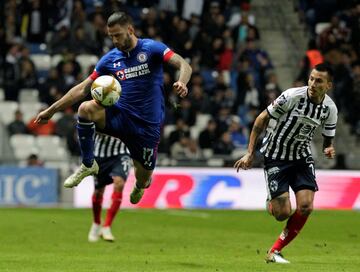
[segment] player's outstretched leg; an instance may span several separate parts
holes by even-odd
[[[65,180],[64,184],[63,184],[65,188],[71,188],[77,186],[84,178],[88,176],[97,174],[99,170],[99,167],[96,161],[94,160],[91,167],[87,167],[83,164],[70,176]]]
[[[137,204],[141,199],[144,193],[145,189],[149,188],[151,184],[152,180],[151,177],[147,182],[143,188],[139,187],[138,183],[136,181],[133,190],[130,195],[130,202],[133,204]]]
[[[82,155],[82,165],[76,170],[74,174],[67,178],[64,183],[64,187],[69,188],[76,186],[87,176],[97,174],[99,169],[98,165],[94,159],[94,153],[93,155],[94,146],[94,142],[95,126],[94,122],[93,122],[81,117],[78,117],[77,129],[79,137],[78,136]]]
[[[152,180],[152,176],[153,170],[145,169],[141,163],[135,160],[133,160],[134,164],[134,169],[136,181],[133,190],[130,195],[130,202],[133,204],[137,204],[141,199],[144,193],[145,189],[149,188],[151,184]]]

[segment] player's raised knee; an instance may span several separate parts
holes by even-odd
[[[103,110],[103,108],[93,101],[85,101],[79,106],[78,111],[79,116],[88,120],[95,121],[96,121],[98,113],[102,110]]]

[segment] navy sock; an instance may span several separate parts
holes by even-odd
[[[77,127],[79,143],[80,143],[80,147],[82,155],[82,163],[87,167],[91,167],[93,163],[94,159],[94,146],[95,130],[95,126],[94,122],[85,119],[80,117],[78,117]]]

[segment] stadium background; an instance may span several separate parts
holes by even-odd
[[[359,116],[360,78],[359,52],[360,26],[360,3],[355,0],[226,0],[222,1],[196,0],[81,0],[1,0],[0,8],[0,271],[82,271],[275,271],[358,271],[360,248],[359,234],[360,182]],[[54,123],[44,127],[29,125],[40,109],[58,99],[71,87],[89,74],[97,60],[112,44],[104,32],[107,15],[116,10],[126,10],[134,17],[139,35],[162,40],[191,63],[194,73],[189,85],[190,93],[187,99],[179,100],[170,88],[175,72],[167,69],[164,75],[167,100],[167,117],[153,184],[138,206],[130,205],[127,195],[135,180],[132,173],[126,185],[123,206],[112,227],[118,242],[89,244],[86,238],[91,221],[90,198],[92,186],[90,177],[74,190],[63,190],[62,182],[80,162],[74,126],[77,105],[53,117]],[[244,152],[253,119],[276,95],[289,87],[303,85],[312,64],[322,58],[330,62],[335,70],[335,87],[331,94],[340,109],[336,140],[337,160],[325,160],[321,154],[322,136],[317,133],[313,145],[320,191],[316,196],[314,213],[298,239],[284,250],[292,263],[289,267],[266,265],[262,259],[283,226],[265,213],[265,191],[261,157],[258,153],[254,169],[237,173],[231,166]],[[105,206],[109,205],[110,187],[105,193]],[[155,209],[133,209],[137,207]]]
[[[2,21],[0,27],[1,42],[0,113],[1,188],[0,205],[73,204],[78,190],[70,191],[61,189],[62,180],[80,163],[75,127],[77,104],[56,115],[48,125],[40,127],[32,122],[38,111],[55,101],[73,86],[89,75],[99,57],[113,45],[105,33],[107,16],[117,10],[127,10],[134,18],[138,35],[161,40],[187,59],[192,66],[194,73],[189,84],[190,94],[186,99],[178,99],[171,89],[171,84],[176,76],[173,70],[165,69],[164,82],[167,104],[167,116],[159,149],[158,168],[165,167],[159,179],[168,178],[168,190],[177,190],[187,182],[176,179],[176,174],[187,176],[192,183],[188,198],[197,198],[196,192],[212,193],[211,181],[221,187],[216,194],[229,193],[229,200],[212,207],[262,208],[258,205],[234,204],[239,196],[231,187],[243,189],[245,195],[255,189],[244,185],[250,180],[254,180],[259,199],[264,198],[262,174],[231,174],[229,168],[245,152],[250,129],[257,114],[282,91],[290,87],[305,85],[308,74],[315,62],[322,59],[330,62],[335,71],[334,89],[330,94],[339,106],[339,118],[336,141],[337,160],[325,160],[321,153],[322,138],[319,132],[316,136],[313,147],[317,169],[328,169],[337,179],[333,188],[324,181],[324,192],[346,198],[349,191],[359,191],[360,151],[358,147],[360,133],[358,108],[360,95],[359,26],[360,6],[358,1],[337,1],[333,0],[311,1],[253,1],[245,0],[211,1],[111,1],[73,0],[47,1],[31,0],[25,1],[7,0],[1,2]],[[254,168],[262,168],[262,158],[258,153]],[[352,208],[359,207],[359,197],[353,197]],[[335,172],[334,169],[353,170],[349,172]],[[207,174],[207,168],[215,169],[212,175]],[[329,203],[327,207],[344,208]],[[180,203],[177,207],[194,207]],[[193,172],[187,167],[196,167]],[[173,206],[165,203],[162,207]]]

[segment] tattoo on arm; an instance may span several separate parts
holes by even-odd
[[[259,127],[255,125],[254,124],[252,131],[257,134],[261,134],[263,130],[263,128]]]

